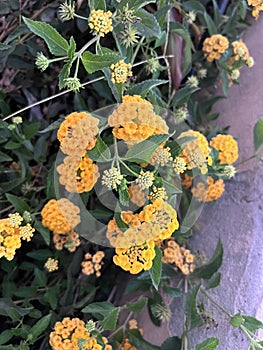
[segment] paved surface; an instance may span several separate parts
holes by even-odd
[[[199,233],[195,235],[191,241],[191,245],[194,250],[200,249],[210,257],[215,248],[219,236],[221,237],[224,247],[224,261],[221,269],[222,275],[222,281],[220,287],[212,291],[214,298],[220,302],[227,310],[234,314],[240,310],[247,314],[255,316],[263,320],[263,242],[262,238],[263,216],[263,165],[251,161],[240,167],[240,171],[233,181],[227,183],[225,193],[221,199],[214,204],[206,205],[197,226]],[[215,110],[221,112],[219,122],[222,126],[231,125],[229,132],[239,140],[240,150],[240,160],[244,159],[253,153],[253,126],[258,119],[263,117],[263,100],[262,96],[263,86],[263,15],[257,22],[253,21],[252,27],[245,33],[244,40],[256,62],[254,69],[242,68],[239,86],[232,86],[228,99],[220,101],[216,106]],[[192,347],[207,337],[216,336],[221,339],[218,350],[248,350],[248,344],[243,334],[229,326],[228,320],[214,308],[209,307],[215,320],[218,324],[217,328],[208,329],[203,328],[193,332],[192,337]],[[165,324],[160,328],[152,327],[145,315],[142,316],[140,325],[145,329],[145,338],[156,344],[161,344],[163,340],[167,338],[168,333],[172,336],[181,334],[182,313],[180,300],[176,299],[172,304],[173,316],[169,325]]]

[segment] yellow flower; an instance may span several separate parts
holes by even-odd
[[[110,127],[113,127],[113,134],[116,138],[124,140],[128,145],[132,145],[146,139],[150,136],[156,134],[168,134],[168,127],[166,123],[163,118],[155,114],[153,107],[150,102],[143,99],[138,95],[132,96],[127,95],[123,97],[123,101],[113,112],[109,117],[108,122]]]
[[[44,266],[48,272],[52,272],[58,270],[59,266],[58,268],[58,260],[51,258],[47,258],[49,259],[45,262]]]
[[[82,262],[81,264],[82,268],[82,273],[86,275],[91,275],[95,273],[96,275],[96,277],[100,277],[101,273],[100,271],[104,263],[102,261],[105,255],[106,254],[102,251],[99,251],[92,255],[89,253],[85,254],[85,258]]]
[[[74,157],[68,156],[64,158],[63,163],[57,166],[57,171],[60,175],[59,180],[60,184],[64,185],[66,190],[69,192],[75,192],[79,193],[88,192],[93,188],[98,179],[100,175],[98,170],[98,166],[89,158],[87,154],[85,154],[78,159]]]
[[[141,188],[140,186],[134,183],[132,183],[128,188],[129,193],[131,202],[135,204],[139,207],[141,207],[145,204],[147,196],[146,195],[146,191],[142,189]]]
[[[84,321],[80,320],[79,318],[75,318],[71,319],[69,317],[65,317],[61,322],[56,322],[53,330],[50,334],[49,339],[49,343],[52,349],[53,350],[80,350],[79,344],[81,343],[83,349],[92,350],[101,350],[104,348],[98,344],[96,338],[92,337],[90,333],[86,329]],[[107,339],[108,338],[104,338],[103,340],[106,345]]]
[[[156,150],[153,154],[150,160],[150,164],[153,165],[159,165],[164,166],[172,159],[169,146],[165,148],[161,146],[156,149]]]
[[[179,174],[184,173],[187,168],[187,166],[184,158],[180,157],[176,157],[173,162],[173,167],[176,174]]]
[[[105,11],[99,10],[92,10],[89,19],[89,24],[88,24],[94,35],[98,35],[102,37],[106,36],[105,35],[113,30],[111,17],[112,15],[111,11],[103,12]]]
[[[15,213],[13,214],[9,214],[9,224],[11,227],[18,228],[22,222],[23,220],[23,219],[20,215],[19,213]]]
[[[183,137],[195,137],[196,139],[188,142],[184,145],[183,150],[183,151],[180,155],[180,157],[184,158],[184,159],[187,164],[187,168],[190,169],[197,168],[195,167],[201,168],[206,163],[208,155],[209,155],[210,151],[207,140],[204,135],[197,131],[190,130],[185,132],[184,132],[180,135],[179,139]]]
[[[44,207],[41,212],[43,226],[46,227],[55,234],[66,234],[72,230],[76,226],[80,223],[80,216],[79,218],[80,209],[72,203],[66,198],[62,198],[58,200],[53,199],[48,201]]]
[[[148,199],[152,202],[153,202],[158,199],[167,200],[168,198],[166,191],[164,187],[159,187],[153,186],[151,193],[149,194]]]
[[[154,259],[155,255],[154,245],[154,241],[148,241],[147,243],[137,246],[133,246],[129,248],[116,248],[115,252],[116,254],[113,258],[113,262],[118,266],[119,266],[126,271],[128,271],[132,274],[136,274],[144,270],[149,270],[152,266],[152,260]],[[149,256],[147,256],[147,260],[145,257],[146,255],[146,251],[149,251]]]
[[[145,171],[141,170],[140,174],[136,180],[136,184],[138,184],[140,188],[144,190],[147,189],[152,186],[154,179],[154,174],[152,172],[148,171],[144,172]]]
[[[58,130],[57,137],[61,145],[60,145],[62,152],[68,155],[80,158],[86,150],[92,149],[95,145],[97,140],[96,137],[99,131],[98,126],[99,120],[91,115],[85,112],[74,112],[69,114],[61,124]]]
[[[215,180],[210,176],[207,177],[207,182],[206,184],[201,182],[199,182],[196,186],[191,189],[191,191],[194,197],[195,197],[200,201],[210,202],[213,201],[218,200],[222,195],[224,191],[224,181],[220,179],[219,180]]]
[[[22,239],[27,241],[28,242],[30,241],[33,236],[33,235],[35,231],[35,230],[29,223],[25,226],[20,227],[20,235]]]
[[[127,78],[132,76],[131,68],[132,66],[131,64],[127,64],[122,60],[121,60],[115,64],[112,64],[110,67],[112,73],[111,74],[111,81],[114,83],[125,83],[127,80]]]
[[[238,144],[236,140],[234,139],[232,135],[226,135],[218,134],[216,137],[212,138],[209,145],[216,149],[219,153],[219,160],[220,164],[231,164],[235,162],[238,158]]]
[[[219,34],[215,34],[210,37],[205,39],[203,45],[203,51],[206,58],[208,62],[213,62],[211,61],[216,60],[220,59],[221,55],[227,50],[229,46],[229,42],[227,38]]]
[[[259,12],[262,11],[263,11],[263,4],[262,0],[247,0],[248,5],[249,5],[253,6],[252,15],[253,16],[254,16],[257,20],[259,16]]]

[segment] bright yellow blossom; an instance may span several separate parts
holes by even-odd
[[[102,37],[106,36],[105,35],[113,30],[111,17],[112,15],[111,11],[109,11],[105,12],[99,9],[100,10],[92,10],[89,19],[89,24],[88,24],[93,33]]]

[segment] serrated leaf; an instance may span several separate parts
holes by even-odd
[[[123,188],[119,188],[118,191],[119,196],[119,200],[122,205],[127,206],[129,205],[130,197],[130,195],[127,187]]]
[[[198,284],[198,285],[189,290],[187,294],[185,294],[184,301],[184,311],[186,318],[187,328],[189,331],[194,328],[202,326],[203,322],[203,320],[199,313],[197,309],[197,297],[201,284]]]
[[[254,150],[256,151],[262,146],[263,142],[263,119],[259,119],[254,126],[253,132],[254,140]]]
[[[217,272],[213,274],[211,278],[210,278],[206,287],[207,291],[209,289],[215,288],[220,284],[221,278],[221,273],[219,272]]]
[[[56,56],[67,56],[67,53],[69,49],[69,45],[67,41],[57,32],[57,30],[50,25],[46,23],[38,21],[34,21],[28,18],[22,17],[25,23],[30,30],[35,34],[43,39],[46,43],[51,53]]]
[[[158,38],[161,36],[161,29],[154,15],[148,12],[143,9],[140,9],[134,13],[136,17],[140,18],[142,20],[139,22],[134,24],[138,31],[141,35],[146,37],[147,38],[153,37]]]
[[[30,212],[30,208],[24,200],[17,196],[7,193],[6,192],[6,197],[7,199],[13,206],[18,213],[22,215],[25,212],[23,211],[27,211]]]
[[[201,13],[205,13],[206,11],[205,7],[204,7],[200,1],[194,0],[190,0],[192,1],[184,1],[183,4],[183,8],[187,11],[193,11]]]
[[[107,313],[104,318],[101,322],[101,325],[104,330],[114,330],[116,327],[120,311],[120,307],[116,307],[115,309]]]
[[[165,340],[163,344],[161,346],[161,350],[181,350],[182,340],[178,337],[176,335]]]
[[[97,318],[101,318],[100,319],[104,317],[109,313],[114,310],[115,310],[115,306],[112,303],[104,301],[105,302],[97,302],[87,305],[84,309],[80,310],[84,313],[88,313],[91,314]]]
[[[51,316],[51,314],[48,314],[41,319],[32,327],[28,336],[28,340],[29,340],[30,343],[34,343],[34,342],[38,337],[40,335],[46,330],[50,322]],[[31,337],[29,337],[30,336],[31,334]]]
[[[69,61],[71,62],[66,63],[61,70],[58,77],[59,77],[59,88],[60,90],[66,86],[66,80],[69,76],[70,74],[70,70],[72,66],[73,61]],[[42,130],[41,132],[43,132]]]
[[[47,277],[44,271],[39,270],[41,269],[36,268],[34,269],[35,281],[36,285],[40,287],[45,287],[47,283]]]
[[[169,81],[168,80],[154,79],[150,79],[137,84],[136,84],[129,88],[126,92],[127,95],[139,95],[143,97],[145,97],[148,92],[154,87],[158,86],[159,85],[165,84]]]
[[[251,316],[244,316],[242,315],[245,321],[243,325],[245,327],[249,330],[252,331],[254,331],[258,329],[263,329],[263,323],[259,320]]]
[[[94,10],[96,10],[100,9],[104,11],[106,10],[106,5],[105,0],[89,0],[89,4],[90,10],[96,9]]]
[[[122,57],[116,54],[109,54],[97,55],[92,53],[88,51],[85,51],[81,57],[82,62],[87,72],[91,74],[106,67],[110,67],[110,65],[115,63],[119,61]]]
[[[173,98],[173,106],[176,107],[180,107],[184,104],[187,103],[191,96],[193,94],[200,89],[197,87],[186,86],[177,90]]]
[[[212,337],[207,339],[201,343],[196,345],[196,350],[212,350],[216,349],[219,343],[219,339],[217,338]]]
[[[222,263],[223,259],[223,246],[221,241],[219,237],[218,242],[215,251],[210,261],[206,264],[195,269],[192,275],[196,278],[210,279],[215,272],[219,269]]]
[[[6,330],[2,332],[1,331],[0,338],[0,345],[4,344],[10,340],[13,336],[13,334],[12,330],[6,329],[8,330]]]
[[[162,272],[162,253],[159,247],[155,246],[155,257],[153,260],[152,267],[149,271],[152,283],[155,289],[158,290],[159,285],[160,283]]]
[[[72,60],[76,51],[76,43],[72,35],[70,38],[69,45],[68,54],[69,60]]]
[[[145,140],[134,145],[129,148],[124,158],[126,160],[130,162],[143,163],[147,163],[149,162],[152,155],[157,148],[170,137],[169,136],[168,134],[159,134],[157,135],[153,135],[149,137]]]
[[[122,0],[118,3],[117,10],[123,9],[127,4],[129,7],[129,9],[140,9],[140,8],[145,6],[150,3],[156,3],[156,0],[135,0],[131,2],[130,0]]]
[[[89,157],[93,160],[97,162],[107,162],[111,160],[111,154],[110,150],[107,145],[98,134],[97,139],[97,141],[93,149],[92,149],[87,152]]]
[[[166,285],[165,284],[162,288],[163,292],[170,295],[174,297],[181,297],[182,295],[182,291],[178,288],[171,287]]]
[[[50,232],[47,228],[43,227],[42,223],[39,221],[35,220],[34,225],[35,230],[40,233],[46,244],[49,245],[50,243]]]
[[[136,313],[140,313],[145,307],[147,303],[148,299],[147,297],[141,297],[140,299],[134,302],[130,302],[126,303],[126,306],[128,310],[133,312]]]

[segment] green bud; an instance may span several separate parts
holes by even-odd
[[[233,327],[238,328],[243,324],[244,324],[245,320],[242,316],[241,313],[239,313],[237,314],[232,317],[231,316],[230,323]]]
[[[24,211],[23,216],[24,221],[27,223],[31,222],[32,220],[31,215],[28,211]]]
[[[8,124],[8,129],[12,131],[15,129],[15,125],[14,124],[10,124],[9,126]]]

